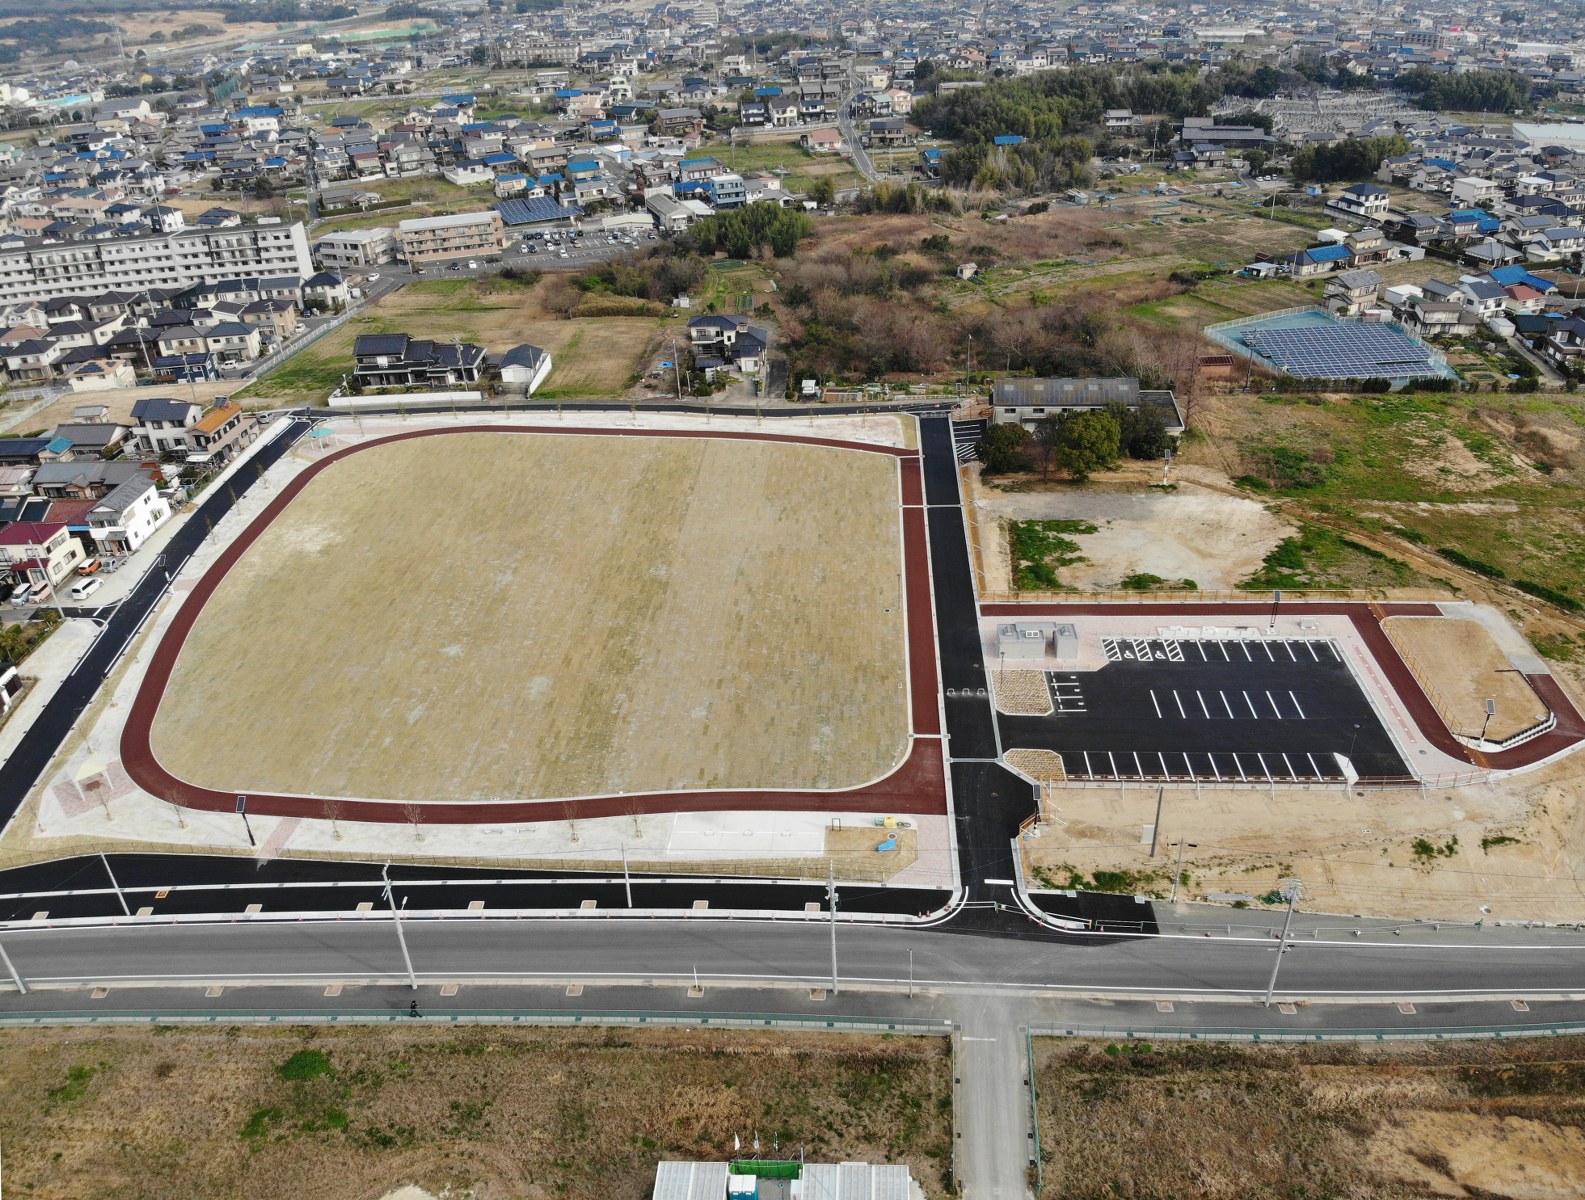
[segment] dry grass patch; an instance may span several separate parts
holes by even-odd
[[[209,601],[188,638],[151,731],[155,754],[173,775],[210,788],[422,801],[524,799],[681,789],[853,787],[889,773],[908,748],[903,623],[896,592],[901,553],[895,463],[889,456],[803,445],[698,439],[502,433],[450,433],[367,448],[317,476],[237,563]],[[246,714],[247,737],[216,736],[217,713]]]
[[[623,394],[663,323],[655,317],[599,317],[568,320],[551,315],[540,303],[545,283],[529,288],[504,281],[440,279],[417,282],[379,300],[344,325],[310,345],[238,395],[251,405],[269,402],[320,404],[353,366],[352,349],[357,336],[378,333],[407,333],[415,337],[468,340],[498,354],[526,341],[551,351],[555,366],[538,398],[607,397]]]
[[[950,1147],[951,1074],[945,1039],[681,1030],[430,1029],[429,1028],[28,1030],[0,1033],[0,1079],[9,1100],[0,1116],[8,1189],[41,1200],[190,1200],[194,1197],[270,1200],[285,1196],[370,1200],[397,1186],[417,1184],[436,1194],[469,1188],[478,1197],[606,1198],[648,1195],[658,1158],[727,1158],[736,1132],[747,1146],[754,1132],[794,1157],[801,1145],[812,1160],[905,1160],[932,1195],[942,1194]]]
[[[1499,740],[1526,729],[1547,718],[1547,708],[1484,627],[1475,621],[1441,618],[1392,617],[1383,622],[1383,629],[1426,687],[1448,729],[1468,737],[1479,737],[1486,720],[1485,700],[1496,699],[1496,715],[1489,721],[1488,737]]]
[[[1578,1039],[1494,1043],[1242,1047],[1211,1045],[1039,1041],[1036,1048],[1042,1154],[1046,1158],[1044,1200],[1121,1197],[1184,1200],[1295,1200],[1324,1196],[1401,1200],[1430,1196],[1499,1196],[1514,1200],[1542,1200],[1577,1195],[1585,1170],[1585,1045]]]

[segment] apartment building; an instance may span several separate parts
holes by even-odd
[[[0,305],[71,295],[96,295],[109,291],[136,293],[151,288],[177,288],[249,276],[311,276],[315,270],[302,223],[183,230],[175,233],[48,244],[22,244],[0,249]]]
[[[325,269],[336,271],[358,270],[394,262],[398,247],[395,231],[389,227],[379,226],[374,228],[348,230],[324,234],[317,244],[316,251],[319,262]]]
[[[498,252],[505,248],[504,224],[499,214],[493,210],[409,219],[399,221],[398,234],[403,258],[411,264],[476,254],[489,254]]]

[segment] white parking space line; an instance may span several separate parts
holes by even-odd
[[[1224,656],[1224,661],[1231,661],[1229,652],[1225,642],[1217,642],[1218,647],[1222,652]]]
[[[1275,663],[1275,658],[1269,642],[1265,642],[1261,644],[1266,649],[1268,656],[1268,660]]]
[[[1107,753],[1108,759],[1111,765],[1111,772],[1114,777],[1117,776],[1118,772],[1114,756],[1109,750]]]
[[[1081,752],[1083,756],[1085,764],[1085,772],[1087,776],[1093,776],[1094,772],[1089,759],[1087,750],[1086,752]]]
[[[1307,719],[1306,715],[1299,703],[1293,691],[1289,689],[1288,694],[1299,714],[1299,718],[1303,720]]]
[[[1137,752],[1131,752],[1133,756],[1137,775],[1142,778],[1145,774]]]
[[[1208,657],[1206,654],[1204,647],[1204,643],[1198,641],[1193,644],[1195,644],[1202,656],[1202,661],[1208,661]]]
[[[1273,709],[1276,719],[1280,720],[1283,719],[1279,708],[1270,691],[1266,689],[1265,696]]]
[[[1209,720],[1209,712],[1204,699],[1200,692],[1196,690],[1195,695],[1200,704],[1203,713],[1206,719]]]
[[[1157,719],[1163,719],[1163,715],[1155,694],[1153,689],[1149,692]]]
[[[1324,774],[1316,762],[1312,754],[1306,752],[1306,757],[1309,761],[1313,770],[1314,770],[1317,778],[1323,777]]]
[[[1314,642],[1305,642],[1312,655],[1313,660],[1318,662],[1320,661],[1320,657],[1315,647]]]
[[[1297,657],[1291,642],[1285,640],[1282,644],[1289,653],[1291,661],[1298,662]]]
[[[1219,689],[1218,694],[1222,701],[1227,713],[1228,719],[1235,719],[1233,711],[1229,700],[1224,692]]]
[[[1178,692],[1174,689],[1172,693],[1175,702],[1179,710],[1180,718],[1187,719],[1187,715]]]
[[[1258,720],[1259,716],[1257,711],[1247,691],[1241,691],[1242,694],[1251,713],[1252,718]]]
[[[1244,771],[1241,763],[1239,754],[1235,753],[1232,756],[1234,764],[1238,770],[1241,781],[1247,782],[1248,778]]]
[[[1282,756],[1288,776],[1292,778],[1298,778],[1291,761],[1289,759],[1288,755],[1284,752]]]

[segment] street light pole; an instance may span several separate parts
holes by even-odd
[[[828,860],[828,895],[830,915],[830,948],[832,981],[831,990],[833,996],[838,994],[838,976],[836,935],[837,893],[834,882],[834,863]]]
[[[400,914],[394,899],[394,891],[388,873],[389,863],[382,865],[382,879],[385,885],[384,895],[389,904],[411,990],[417,991],[416,978],[412,962],[406,942]]]
[[[26,995],[29,989],[7,953],[0,945],[0,961],[4,966],[18,990],[19,994]]]
[[[1157,851],[1162,810],[1164,799],[1164,784],[1158,787],[1158,797],[1155,814],[1155,822],[1152,827],[1151,847],[1149,857],[1154,858]]]
[[[1269,632],[1275,633],[1278,610],[1282,595],[1281,590],[1274,590],[1273,595],[1273,605],[1270,618],[1269,628]]]
[[[1495,698],[1488,698],[1485,702],[1485,717],[1483,722],[1480,740],[1483,745],[1485,744],[1490,721],[1496,713],[1496,702]]]
[[[1288,906],[1280,937],[1273,968],[1265,995],[1263,1006],[1269,1008],[1272,1000],[1283,956],[1286,951],[1290,927],[1295,905],[1303,890],[1300,880],[1291,880],[1286,890]]]

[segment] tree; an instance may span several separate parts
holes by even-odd
[[[1165,419],[1160,409],[1152,405],[1142,403],[1131,406],[1117,401],[1107,406],[1107,412],[1118,425],[1120,450],[1135,460],[1152,461],[1162,458],[1170,443]]]
[[[835,189],[833,180],[829,177],[817,177],[812,181],[808,190],[808,195],[811,200],[822,207],[829,207],[835,203]]]
[[[475,66],[486,66],[490,63],[491,53],[489,47],[481,45],[473,47],[469,55],[470,63]]]
[[[1063,415],[1058,422],[1055,456],[1058,463],[1078,482],[1084,482],[1092,472],[1108,468],[1115,464],[1120,454],[1120,432],[1117,422],[1106,411],[1086,410]]]
[[[1019,423],[991,424],[976,445],[976,451],[986,473],[1005,473],[1021,469],[1024,464],[1023,448],[1030,440],[1030,432]]]

